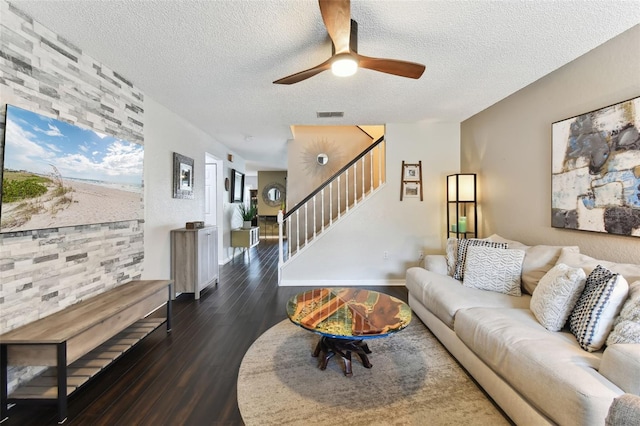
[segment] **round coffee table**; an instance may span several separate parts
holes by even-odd
[[[319,364],[320,369],[325,370],[330,359],[337,354],[344,360],[346,376],[352,376],[351,353],[357,353],[364,367],[372,368],[367,355],[371,353],[366,341],[370,339],[383,337],[404,329],[411,321],[411,309],[406,303],[394,297],[376,291],[354,288],[320,288],[294,295],[287,303],[287,313],[290,320],[295,324],[320,335],[322,335],[312,355],[316,358],[322,354]]]

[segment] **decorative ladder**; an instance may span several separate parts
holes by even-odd
[[[386,181],[385,164],[385,143],[384,136],[373,143],[295,206],[287,212],[279,211],[278,215],[279,233],[279,254],[278,273],[280,282],[282,267],[308,247],[321,235],[383,186]],[[284,241],[285,229],[287,242]]]

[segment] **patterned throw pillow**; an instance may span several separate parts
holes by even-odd
[[[500,243],[492,242],[484,240],[472,239],[459,239],[458,242],[456,267],[452,278],[462,281],[464,277],[464,273],[466,258],[467,249],[470,245],[504,249],[508,249],[508,244],[504,243]]]
[[[558,331],[562,329],[575,306],[578,299],[584,290],[586,277],[585,272],[580,268],[573,268],[564,264],[558,264],[551,269],[541,278],[534,291],[530,303],[530,309],[533,313],[538,321],[547,329],[551,331]]]
[[[467,249],[463,286],[506,294],[513,296],[521,296],[521,273],[522,265],[525,254],[524,250],[509,250],[502,248],[498,248],[470,245]]]
[[[614,323],[614,327],[607,340],[606,344],[610,345],[618,343],[623,343],[627,344],[636,343],[640,343],[640,281],[637,281],[629,286],[629,295],[620,312]]]
[[[446,249],[447,273],[449,276],[453,276],[455,272],[456,264],[457,260],[458,244],[458,239],[450,236],[447,240]]]
[[[616,274],[598,264],[587,278],[584,290],[570,316],[570,329],[583,349],[591,352],[599,350],[604,344],[611,329],[615,318],[628,294],[628,285],[625,279],[620,275]]]

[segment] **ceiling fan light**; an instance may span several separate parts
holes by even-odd
[[[358,63],[351,55],[346,55],[341,57],[337,57],[332,63],[331,68],[333,74],[337,76],[344,77],[350,76],[355,74],[358,68]]]

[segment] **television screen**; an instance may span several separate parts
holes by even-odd
[[[83,128],[13,106],[7,105],[4,145],[2,198],[0,218],[0,233],[143,219],[143,146],[110,136],[87,128]]]

